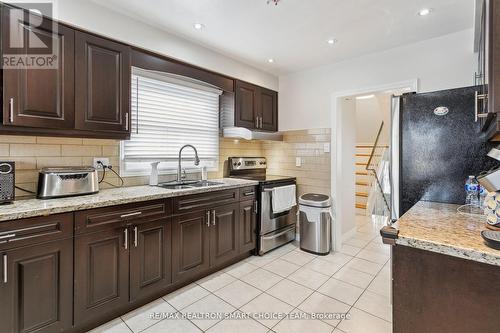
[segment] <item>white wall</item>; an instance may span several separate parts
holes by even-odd
[[[391,104],[390,103],[391,98],[389,94],[380,94],[370,99],[356,100],[356,128],[357,138],[356,140],[358,144],[372,144],[376,138],[381,122],[384,122],[383,130],[379,139],[379,143],[389,144],[390,132]]]
[[[133,19],[110,10],[95,3],[90,0],[56,0],[56,12],[54,16],[60,20],[81,28],[112,38],[198,66],[275,90],[278,90],[278,78],[272,74],[264,72],[204,47]]]
[[[331,97],[335,92],[359,90],[359,89],[415,79],[419,79],[420,91],[432,91],[473,85],[472,79],[474,70],[473,37],[473,31],[471,29],[433,39],[377,53],[364,56],[346,61],[279,77],[279,124],[280,130],[293,130],[298,129],[321,128],[330,125]]]
[[[335,207],[335,221],[340,224],[340,228],[336,228],[335,239],[340,240],[342,235],[351,234],[355,228],[355,163],[356,127],[356,101],[352,98],[340,98],[331,102],[339,104],[338,109],[342,112],[336,112],[335,118],[336,130],[332,131],[332,137],[335,141],[332,151],[332,196]],[[336,248],[338,251],[340,245],[337,240]]]

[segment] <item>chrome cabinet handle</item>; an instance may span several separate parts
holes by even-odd
[[[127,251],[128,247],[128,228],[125,228],[124,231],[124,236],[125,238],[124,243],[124,247]]]
[[[244,196],[251,196],[255,195],[255,192],[248,192],[244,193]]]
[[[215,213],[216,214],[215,210],[212,210],[212,225],[215,226],[216,224],[216,217]]]
[[[262,117],[258,117],[260,118],[260,127],[258,128],[262,129],[263,125],[263,118]]]
[[[256,201],[254,201],[254,210],[255,214],[258,214],[258,202]]]
[[[134,228],[134,247],[138,247],[138,228],[136,225]]]
[[[255,120],[255,127],[258,128],[259,126],[259,117],[256,117]]]
[[[0,236],[0,242],[3,241],[8,240],[12,238],[16,237],[16,234],[8,234]]]
[[[142,214],[142,212],[134,212],[132,213],[124,214],[119,217],[122,219],[132,217],[134,216],[138,216]]]
[[[475,122],[477,122],[479,118],[484,118],[488,116],[488,114],[486,113],[481,113],[480,115],[478,108],[479,110],[479,100],[485,100],[489,97],[488,96],[487,94],[479,94],[476,90],[475,95]]]
[[[210,227],[210,211],[207,211],[207,226]]]
[[[9,122],[12,123],[13,123],[14,107],[14,98],[10,98],[9,103]]]
[[[8,259],[7,254],[4,254],[3,257],[3,281],[4,283],[8,283]]]
[[[126,119],[125,117],[125,130],[127,130],[128,132],[129,128],[129,114],[127,111],[125,114]]]

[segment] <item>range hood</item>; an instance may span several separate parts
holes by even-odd
[[[220,97],[220,115],[221,135],[226,138],[252,140],[283,141],[283,135],[279,132],[267,132],[250,130],[246,128],[234,126],[235,122],[234,117],[235,113],[234,108],[234,93],[224,92]]]
[[[283,141],[283,135],[279,132],[275,132],[271,133],[267,132],[252,131],[248,129],[240,127],[223,127],[222,132],[223,137],[228,138],[240,139],[249,140],[260,140],[279,141]]]

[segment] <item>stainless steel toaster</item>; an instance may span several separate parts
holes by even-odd
[[[47,199],[52,198],[73,196],[97,193],[99,190],[98,171],[93,167],[48,167],[40,170],[39,175],[37,197],[41,199]]]

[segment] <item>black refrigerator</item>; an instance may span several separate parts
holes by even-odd
[[[497,145],[489,142],[480,130],[480,124],[475,122],[475,93],[480,88],[476,87],[463,88],[417,94],[404,94],[399,99],[399,117],[394,118],[399,124],[399,134],[397,138],[399,147],[399,168],[392,173],[399,171],[399,194],[399,217],[420,200],[444,203],[465,204],[465,181],[469,175],[476,175],[497,165],[496,161],[486,156],[490,149]],[[393,137],[397,127],[393,125]]]

